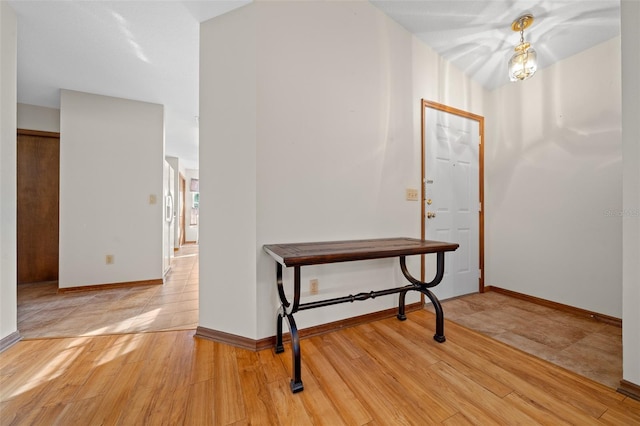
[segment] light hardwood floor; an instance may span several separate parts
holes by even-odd
[[[102,424],[135,425],[234,425],[243,424],[312,425],[428,425],[597,424],[620,425],[640,424],[640,403],[616,392],[612,389],[446,320],[447,343],[439,344],[433,340],[434,318],[432,313],[423,310],[410,313],[404,323],[391,318],[302,340],[302,375],[305,391],[292,395],[289,389],[291,351],[276,356],[272,350],[253,352],[193,337],[193,330],[20,341],[1,355],[0,422],[4,425],[98,425]]]
[[[66,337],[173,330],[196,329],[198,320],[198,245],[185,245],[176,254],[164,285],[153,285],[69,293],[57,293],[57,282],[28,284],[18,285],[18,329],[22,338]]]
[[[179,251],[166,285],[60,295],[32,288],[19,296],[19,331],[27,338],[0,355],[0,424],[309,424],[536,424],[640,424],[639,403],[566,369],[589,376],[614,388],[620,378],[621,340],[619,328],[576,317],[496,293],[472,295],[444,302],[447,342],[441,346],[432,341],[433,319],[429,311],[414,312],[403,324],[392,318],[302,341],[304,393],[293,396],[288,389],[291,360],[290,352],[276,356],[269,350],[254,353],[192,337],[197,321],[197,245]],[[537,358],[501,344],[495,338],[534,354]],[[541,360],[547,359],[567,369]]]

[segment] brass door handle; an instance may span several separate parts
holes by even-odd
[[[436,217],[436,213],[432,212],[428,211],[430,212],[427,212],[427,218],[429,219],[434,218]]]

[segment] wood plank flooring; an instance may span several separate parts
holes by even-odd
[[[424,310],[410,313],[404,322],[391,318],[302,340],[303,393],[290,394],[291,351],[287,345],[285,353],[277,355],[271,350],[253,352],[193,337],[193,330],[21,341],[0,355],[0,421],[1,425],[100,424],[134,425],[210,425],[264,424],[281,425],[319,425],[532,424],[631,425],[640,424],[640,403],[622,395],[607,387],[449,321],[445,325],[447,341],[441,345],[433,340],[434,318],[432,313]]]
[[[614,388],[621,377],[621,334],[618,328],[495,293],[476,294],[445,301],[447,343],[438,346],[431,338],[433,322],[430,311],[411,313],[409,321],[384,320],[302,341],[304,393],[293,396],[289,390],[291,352],[275,356],[271,350],[254,353],[192,337],[197,324],[198,246],[185,246],[177,255],[165,285],[57,295],[54,284],[20,286],[18,296],[19,331],[25,339],[0,355],[0,424],[359,424],[640,424],[637,403],[598,384],[469,330],[477,331]]]
[[[22,284],[18,286],[18,330],[23,338],[66,337],[173,330],[196,329],[198,321],[198,245],[184,245],[172,260],[172,268],[165,278],[165,284],[57,294],[57,282]]]
[[[163,286],[148,286],[76,293],[56,294],[56,283],[47,283],[20,285],[18,289],[18,328],[23,338],[68,337],[174,330],[196,329],[198,320],[198,246],[189,244],[182,247],[173,260],[171,270]],[[620,328],[493,292],[474,294],[443,301],[446,318],[616,389],[622,377],[622,337]]]

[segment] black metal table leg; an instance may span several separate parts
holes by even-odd
[[[399,293],[399,297],[398,310],[397,319],[401,321],[405,321],[407,318],[405,312],[405,300],[407,291],[403,291]]]
[[[282,335],[282,321],[283,317],[285,314],[281,307],[277,315],[277,320],[276,341],[275,352],[276,354],[284,352],[283,340]]]
[[[282,271],[283,270],[282,265],[276,262],[276,279],[278,294],[281,302],[281,306],[278,311],[277,318],[276,330],[277,330],[276,336],[276,340],[275,353],[280,353],[284,352],[284,349],[282,337],[282,322],[283,318],[286,314],[286,308],[290,305],[286,297],[283,286]]]
[[[288,321],[291,338],[292,355],[293,375],[290,385],[292,392],[295,393],[302,391],[304,389],[301,377],[301,357],[300,342],[297,327],[293,315],[287,313],[286,317]]]
[[[432,281],[425,283],[413,277],[408,270],[406,266],[406,259],[403,255],[400,258],[401,271],[407,280],[414,285],[414,289],[426,295],[430,300],[435,308],[436,318],[436,332],[433,339],[440,343],[445,342],[446,338],[444,334],[444,316],[441,304],[437,298],[428,288],[434,287],[442,281],[444,274],[444,266],[445,252],[437,252],[437,260],[436,258],[437,267],[435,276]],[[405,292],[400,294],[398,319],[402,320],[407,318],[404,314]]]
[[[304,388],[301,378],[301,356],[300,341],[297,328],[293,314],[298,310],[300,297],[300,267],[295,267],[294,272],[294,294],[293,305],[288,301],[283,287],[282,270],[282,265],[276,262],[276,270],[278,294],[281,302],[281,306],[277,314],[275,354],[284,352],[282,322],[285,317],[287,320],[291,339],[292,353],[293,378],[289,384],[293,393],[301,392]]]
[[[430,299],[435,309],[436,317],[436,332],[433,339],[440,343],[445,342],[446,338],[444,334],[444,316],[442,308],[440,303],[436,296],[432,292],[425,288],[419,291],[424,294]]]

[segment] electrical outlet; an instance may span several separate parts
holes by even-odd
[[[319,283],[318,279],[311,279],[310,282],[310,294],[313,295],[318,294],[319,290]]]
[[[418,193],[418,189],[412,188],[407,188],[406,191],[406,200],[409,201],[418,201],[418,197],[419,197]]]
[[[114,255],[106,255],[106,256],[105,260],[107,265],[113,264],[114,262]]]

